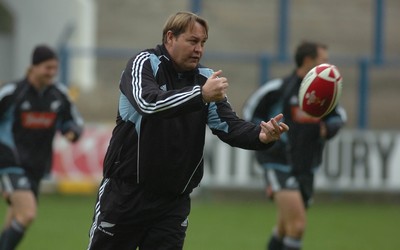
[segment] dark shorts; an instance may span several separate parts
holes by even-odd
[[[188,225],[188,216],[190,212],[190,197],[187,195],[176,197],[168,197],[146,193],[141,186],[134,184],[128,184],[116,179],[104,179],[100,187],[94,213],[93,222],[89,235],[89,249],[93,250],[97,249],[108,250],[106,249],[132,250],[139,248],[142,250],[179,250],[183,249],[183,245]]]
[[[31,190],[34,194],[37,200],[39,190],[40,180],[28,177],[25,173],[21,172],[22,173],[0,173],[0,184],[2,192],[4,192],[8,194],[10,194],[17,190]]]
[[[36,199],[38,198],[39,187],[41,178],[32,176],[32,175],[26,172],[24,168],[22,168],[20,163],[17,159],[16,153],[9,147],[2,143],[0,143],[0,160],[1,158],[0,167],[0,188],[3,193],[10,194],[17,190],[30,190],[33,192]]]
[[[297,190],[301,193],[302,197],[305,207],[309,207],[312,201],[313,194],[314,188],[313,190],[314,182],[314,174],[311,172],[307,172],[299,174],[294,174],[290,172],[283,171],[271,168],[265,168],[265,178],[267,186],[267,195],[272,199],[275,192],[278,192],[282,190]]]

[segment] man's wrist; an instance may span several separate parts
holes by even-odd
[[[200,93],[202,100],[204,104],[208,104],[208,102],[204,99],[203,92],[203,86],[201,86],[200,89]]]

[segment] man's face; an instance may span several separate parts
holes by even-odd
[[[53,80],[57,73],[58,69],[58,63],[57,59],[50,59],[52,60],[47,60],[41,63],[32,66],[32,70],[31,72],[32,76],[40,86],[44,87],[50,85],[53,81]]]
[[[315,59],[315,65],[313,66],[316,66],[323,63],[328,63],[329,58],[328,51],[329,50],[320,47],[316,50],[318,51],[317,57]]]
[[[302,68],[305,72],[307,72],[316,66],[321,64],[324,63],[328,63],[329,58],[328,51],[329,50],[320,47],[318,48],[317,49],[317,56],[314,58],[310,57],[312,56],[305,57]]]
[[[205,28],[200,24],[196,22],[191,29],[189,28],[183,33],[176,37],[169,31],[167,34],[167,40],[165,45],[169,53],[172,58],[176,70],[180,72],[185,71],[189,71],[195,69],[199,62],[203,54],[204,49],[204,45],[207,39],[207,34]]]

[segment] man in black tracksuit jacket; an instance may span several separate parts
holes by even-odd
[[[277,124],[283,115],[277,116],[267,123],[262,122],[261,126],[246,122],[237,117],[226,98],[227,79],[220,76],[221,71],[215,72],[199,64],[207,34],[208,28],[206,21],[193,13],[182,12],[170,17],[164,28],[163,45],[141,52],[129,60],[120,80],[120,94],[118,116],[104,163],[104,178],[100,187],[93,223],[90,233],[89,249],[164,249],[182,249],[187,225],[187,219],[190,209],[190,200],[189,195],[199,183],[203,174],[203,149],[205,141],[206,124],[222,140],[230,145],[247,149],[260,149],[267,148],[270,142],[277,140],[288,129],[285,123]]]
[[[331,112],[327,115],[321,118],[314,118],[301,111],[297,102],[293,102],[297,97],[302,79],[294,72],[285,78],[272,80],[266,83],[261,87],[249,98],[244,107],[243,112],[244,119],[257,123],[264,119],[275,114],[282,113],[285,115],[285,123],[289,125],[291,129],[287,134],[282,135],[281,139],[272,146],[266,150],[255,151],[255,155],[259,163],[267,168],[273,168],[285,172],[289,172],[299,174],[306,172],[315,172],[322,162],[322,154],[326,141],[334,137],[342,127],[346,119],[344,108],[338,106]],[[320,132],[321,122],[326,130],[326,136],[320,139]],[[304,197],[307,204],[307,199],[312,197]]]
[[[299,108],[299,89],[303,78],[308,71],[319,64],[328,62],[328,48],[322,44],[311,42],[304,42],[299,45],[296,51],[295,59],[297,67],[291,74],[282,79],[271,80],[259,88],[253,95],[248,98],[243,110],[244,119],[256,123],[265,118],[278,113],[283,113],[285,122],[291,129],[286,133],[269,149],[256,152],[257,161],[264,168],[267,185],[267,195],[277,203],[278,217],[276,226],[268,244],[268,250],[301,250],[301,240],[305,229],[306,217],[305,212],[313,197],[314,173],[322,162],[322,154],[326,141],[334,137],[345,124],[346,116],[344,109],[339,106],[322,118],[311,117]]]

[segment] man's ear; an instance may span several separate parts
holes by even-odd
[[[175,36],[174,35],[172,31],[170,29],[168,32],[167,30],[166,37],[166,43],[170,43]]]

